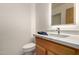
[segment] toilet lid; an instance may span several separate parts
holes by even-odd
[[[24,44],[23,49],[27,49],[30,48],[35,47],[35,43],[29,43],[25,45]]]

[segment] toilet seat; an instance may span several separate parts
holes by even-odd
[[[23,49],[29,49],[35,47],[35,43],[29,43],[25,45],[24,44]]]

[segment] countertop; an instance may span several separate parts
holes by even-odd
[[[78,49],[79,49],[79,35],[69,35],[69,37],[61,38],[52,36],[42,35],[38,34],[34,34],[34,36],[37,36],[45,39],[48,40],[58,43],[68,46]]]

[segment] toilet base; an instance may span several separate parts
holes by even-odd
[[[34,55],[36,53],[33,51],[29,52],[24,52],[23,55]]]

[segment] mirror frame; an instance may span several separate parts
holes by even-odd
[[[52,3],[49,4],[50,8],[49,6],[50,12],[49,16],[50,14],[50,22],[49,20],[50,26],[57,26],[68,25],[66,26],[71,25],[76,25],[76,3],[72,3],[74,4],[74,23],[72,24],[66,24],[56,25],[52,25],[51,21],[52,23]]]

